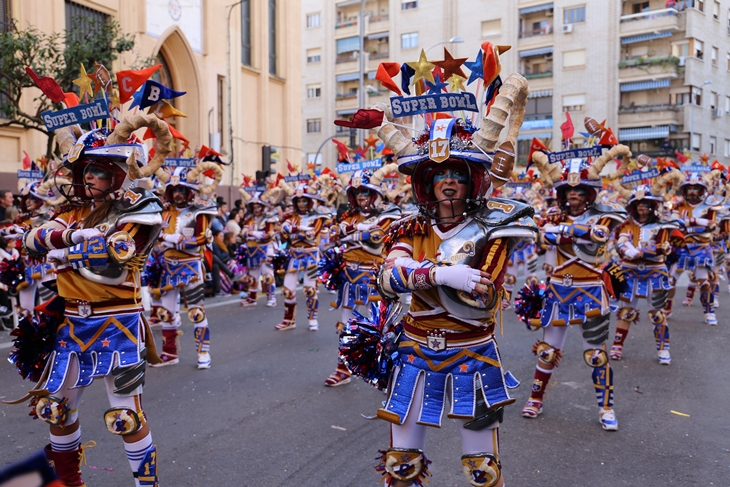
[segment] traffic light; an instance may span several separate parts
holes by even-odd
[[[266,145],[262,146],[262,170],[268,172],[271,170],[271,165],[276,164],[279,159],[279,152],[277,147]]]

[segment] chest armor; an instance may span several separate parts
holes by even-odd
[[[612,231],[627,218],[626,210],[615,204],[602,203],[596,204],[587,211],[576,217],[571,217],[574,224],[585,225],[589,227],[595,226],[602,220],[608,218],[610,221],[608,230]],[[602,244],[591,242],[573,242],[572,247],[573,251],[576,256],[583,261],[594,265],[600,263],[605,257],[605,250],[602,248],[607,244]]]
[[[298,225],[300,234],[305,235],[305,242],[310,245],[315,246],[317,241],[317,235],[315,228],[318,220],[322,220],[323,223],[329,218],[325,215],[313,212],[305,215],[299,215],[299,221]]]
[[[382,244],[385,232],[377,229],[372,231],[369,239],[364,241],[347,243],[349,248],[361,248],[370,254],[378,256],[382,255]],[[384,209],[360,221],[359,223],[381,226],[381,223],[388,220],[395,220],[401,218],[402,212],[396,205],[390,205]]]
[[[438,249],[437,262],[454,265],[463,264],[478,270],[484,258],[484,254],[490,241],[499,238],[505,239],[507,244],[506,255],[510,255],[520,241],[537,238],[538,229],[532,218],[534,212],[533,208],[524,203],[500,198],[492,198],[488,203],[486,208],[473,217],[459,232],[441,242]],[[485,318],[496,307],[497,293],[490,302],[486,303],[475,299],[467,293],[445,286],[438,286],[438,292],[442,304],[447,311],[457,316],[469,319]]]
[[[96,226],[108,241],[110,237],[119,231],[118,227],[128,224],[139,224],[149,227],[149,233],[145,243],[135,249],[135,257],[147,258],[156,242],[162,227],[162,204],[158,197],[145,189],[139,188],[134,188],[128,191],[138,194],[131,199],[125,197],[115,202],[114,206],[110,209],[106,221]],[[92,268],[81,268],[78,272],[85,278],[93,282],[110,285],[119,285],[125,281],[129,272],[125,263],[117,263],[110,258],[106,267]]]

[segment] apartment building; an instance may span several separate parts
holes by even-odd
[[[574,0],[497,2],[492,0],[345,0],[332,3],[321,0],[302,0],[303,28],[303,146],[307,159],[333,167],[337,154],[327,141],[333,136],[353,146],[359,141],[356,133],[333,125],[336,118],[347,118],[359,108],[387,101],[391,93],[373,78],[380,61],[413,62],[424,48],[430,61],[442,59],[444,45],[456,57],[474,59],[483,41],[513,46],[501,56],[504,73],[519,72],[528,79],[531,90],[527,111],[518,142],[519,159],[525,159],[531,139],[537,137],[554,150],[560,149],[561,135],[560,126],[569,110],[576,128],[575,142],[580,142],[583,118],[590,116],[612,128],[621,142],[652,156],[671,155],[677,150],[693,150],[694,156],[704,153],[730,164],[730,136],[726,130],[730,107],[730,89],[725,88],[730,65],[730,0],[686,0],[596,1]],[[360,43],[361,10],[364,14],[362,47]]]

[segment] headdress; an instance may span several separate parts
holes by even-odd
[[[276,176],[270,176],[264,180],[263,184],[259,184],[251,177],[244,175],[242,184],[239,188],[239,191],[245,204],[249,205],[258,204],[268,207],[278,204],[283,200],[284,194],[283,189],[277,186],[277,181]]]

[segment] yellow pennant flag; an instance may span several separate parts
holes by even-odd
[[[160,118],[165,119],[179,116],[187,118],[187,115],[173,107],[168,101],[162,100],[149,108],[148,113],[150,114],[154,114]]]

